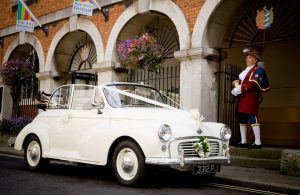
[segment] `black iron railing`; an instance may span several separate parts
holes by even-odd
[[[168,104],[177,108],[180,101],[180,65],[170,65],[168,66],[164,66],[160,68],[157,72],[148,71],[144,69],[140,69],[135,71],[129,71],[127,81],[130,82],[142,83],[148,85],[149,85],[157,89],[161,92],[166,95],[174,101],[177,103],[168,100]]]

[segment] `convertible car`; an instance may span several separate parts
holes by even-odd
[[[16,150],[24,150],[24,158],[28,169],[36,171],[46,167],[51,159],[55,159],[80,163],[98,165],[111,165],[116,180],[123,185],[137,185],[143,177],[147,165],[167,166],[179,171],[190,171],[193,175],[204,174],[213,175],[220,170],[221,164],[226,164],[230,160],[229,151],[229,140],[231,136],[231,131],[229,127],[223,124],[211,122],[203,122],[203,118],[197,110],[188,110],[172,107],[167,104],[168,97],[150,86],[134,83],[111,83],[97,86],[77,84],[64,85],[55,90],[44,107],[44,111],[39,113],[37,117],[18,134],[14,146]]]

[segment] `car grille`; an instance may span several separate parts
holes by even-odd
[[[194,145],[197,141],[198,140],[194,140],[192,141],[186,141],[179,143],[178,147],[178,151],[183,151],[183,155],[185,158],[189,158],[198,157],[199,159],[199,155],[195,152],[193,144]],[[215,140],[208,140],[210,144],[211,148],[211,149],[209,157],[216,156],[218,156],[219,152],[219,142]]]

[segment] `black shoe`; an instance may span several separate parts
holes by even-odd
[[[242,148],[248,148],[249,146],[249,144],[247,143],[241,143],[241,142],[237,144],[237,147]]]
[[[249,149],[262,149],[262,145],[259,145],[253,144],[249,146]]]

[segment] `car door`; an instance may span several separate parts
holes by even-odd
[[[109,128],[110,116],[109,110],[105,108],[104,103],[98,88],[94,86],[86,85],[75,85],[73,94],[72,98],[71,111],[71,115],[69,116],[69,120],[67,124],[67,128],[73,140],[74,144],[72,148],[73,155],[72,158],[77,159],[81,161],[98,161],[99,157],[101,154],[101,150],[99,150],[104,143],[99,143],[99,137],[101,137],[101,130]]]
[[[58,158],[65,158],[71,156],[70,152],[75,143],[73,138],[67,136],[70,134],[70,129],[68,129],[68,125],[69,119],[72,111],[70,110],[73,85],[65,85],[57,89],[52,95],[49,101],[46,118],[46,122],[48,126],[49,146],[49,157]]]

